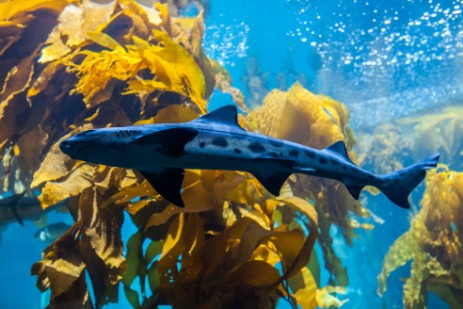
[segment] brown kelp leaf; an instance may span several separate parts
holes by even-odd
[[[46,47],[42,49],[42,55],[39,60],[40,63],[44,63],[57,60],[71,52],[74,48],[78,47],[88,39],[88,34],[97,30],[102,24],[108,21],[110,17],[114,12],[117,2],[113,1],[106,3],[98,3],[87,0],[78,5],[69,5],[65,7],[58,18],[58,24],[50,34],[46,43]]]
[[[90,124],[86,124],[78,129],[66,135],[61,138],[55,143],[51,147],[44,159],[40,165],[39,169],[34,173],[33,179],[31,184],[31,188],[35,188],[41,185],[46,182],[53,181],[60,179],[68,175],[72,170],[80,165],[74,160],[62,152],[59,146],[61,142],[75,134],[82,131],[91,129],[94,127]]]
[[[41,161],[39,160],[41,159],[37,154],[42,152],[45,147],[47,143],[48,137],[47,133],[40,127],[37,127],[24,134],[19,138],[14,146],[19,151],[15,151],[15,155],[18,160],[18,167],[22,170],[32,170],[39,166]]]
[[[250,285],[256,287],[266,287],[270,286],[276,282],[280,278],[280,274],[273,266],[265,262],[261,261],[248,261],[232,273],[229,278],[230,284],[245,284]]]
[[[88,188],[92,187],[92,178],[95,172],[95,167],[87,164],[83,164],[79,166],[79,167],[72,171],[66,179],[58,182],[47,182],[43,188],[42,192],[38,197],[41,203],[43,208],[46,208],[57,203],[62,201],[67,198],[78,195]]]
[[[34,73],[34,69],[33,62],[37,54],[37,49],[28,57],[24,58],[20,61],[18,65],[14,66],[8,73],[5,79],[2,89],[0,93],[0,98],[1,102],[0,107],[2,109],[12,100],[15,95],[22,92],[29,87]]]
[[[85,265],[80,256],[78,244],[78,237],[80,226],[78,222],[61,237],[44,251],[42,261],[35,263],[32,267],[31,274],[38,276],[38,287],[43,291],[49,288],[51,289],[50,308],[60,308],[61,304],[66,303],[69,308],[92,308],[90,301],[84,274]]]
[[[82,224],[82,234],[79,246],[82,257],[90,276],[97,306],[110,302],[117,301],[117,283],[122,279],[122,275],[126,268],[126,262],[122,255],[123,248],[120,231],[122,220],[122,210],[117,208],[99,208],[101,202],[96,190],[89,188],[82,192],[80,196],[79,207],[80,211],[78,219]]]
[[[174,204],[169,204],[168,206],[164,208],[161,212],[157,213],[154,213],[149,219],[145,227],[145,230],[149,228],[154,226],[158,226],[165,223],[172,217],[178,214],[186,212],[177,206],[172,205]],[[139,207],[136,203],[132,204],[138,209],[146,206],[148,204],[141,202]],[[131,208],[133,209],[133,205]]]
[[[287,270],[282,278],[289,278],[298,271],[305,265],[309,262],[310,257],[318,235],[318,216],[315,210],[311,204],[304,200],[296,197],[284,197],[277,199],[284,202],[289,206],[294,208],[306,215],[309,220],[309,234],[298,254],[294,259],[291,265]]]
[[[247,218],[243,218],[238,221],[219,235],[213,238],[208,240],[205,244],[204,252],[206,253],[202,258],[202,263],[208,266],[202,270],[202,277],[207,277],[211,275],[211,273],[215,271],[217,266],[223,261],[232,242],[240,241],[240,239],[244,239],[244,234],[248,231],[247,235],[253,236],[254,244],[246,242],[245,245],[241,251],[241,262],[247,259],[246,255],[251,253],[257,247],[256,238],[258,238],[257,242],[264,237],[268,236],[271,232],[267,231],[267,233],[260,225],[251,219]],[[254,231],[258,232],[262,231],[264,235],[252,234]]]
[[[0,125],[2,129],[0,133],[0,140],[5,140],[11,138],[18,131],[20,131],[24,123],[19,123],[16,118],[22,112],[20,106],[24,109],[25,105],[24,95],[26,90],[29,86],[31,84],[34,71],[33,61],[37,55],[37,48],[32,54],[27,57],[22,59],[19,63],[10,70],[6,76],[0,95]],[[15,106],[10,103],[15,103],[15,99],[19,99],[22,104],[18,103],[19,105]]]

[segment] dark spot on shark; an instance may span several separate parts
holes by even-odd
[[[347,170],[347,166],[345,165],[343,165],[342,168],[343,170]]]
[[[289,151],[289,155],[293,157],[297,157],[299,156],[299,152],[296,150],[294,149]]]
[[[321,164],[326,164],[327,162],[327,160],[325,158],[321,157],[320,156],[319,161]]]
[[[239,154],[243,153],[241,152],[243,151],[237,148],[235,148],[234,151],[235,153]]]
[[[280,155],[276,152],[269,152],[268,155],[272,157],[277,157]]]
[[[212,140],[212,144],[220,147],[227,147],[228,145],[228,144],[227,140],[223,137],[217,137]]]
[[[315,158],[316,156],[317,155],[313,152],[306,150],[304,150],[305,155],[310,158]]]
[[[283,144],[282,143],[274,142],[272,142],[274,141],[270,142],[272,146],[275,146],[273,147],[279,148],[283,146]]]
[[[266,150],[264,146],[261,144],[257,142],[253,142],[249,144],[248,147],[251,151],[257,153],[261,153],[265,151]]]
[[[199,145],[200,148],[204,148],[206,144],[205,142],[200,142]]]

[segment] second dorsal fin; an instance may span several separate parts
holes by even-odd
[[[341,140],[337,142],[336,142],[323,150],[326,150],[331,151],[331,152],[341,156],[342,157],[349,162],[353,163],[348,156],[347,150],[345,146],[345,143]]]
[[[193,121],[208,122],[212,122],[224,124],[244,130],[238,123],[237,118],[238,120],[238,114],[236,106],[232,105],[226,105],[200,117]]]

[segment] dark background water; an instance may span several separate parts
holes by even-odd
[[[235,86],[243,91],[250,103],[255,104],[271,89],[278,87],[284,90],[294,82],[299,81],[313,92],[327,94],[347,104],[351,111],[351,125],[357,129],[375,124],[380,120],[415,112],[425,108],[458,100],[463,91],[461,82],[463,45],[462,1],[367,1],[363,0],[311,1],[275,0],[271,1],[243,0],[210,0],[210,10],[206,20],[205,48],[208,55],[222,63],[232,76]],[[379,195],[370,207],[374,213],[386,220],[372,231],[359,232],[360,238],[355,240],[352,248],[348,247],[334,228],[332,232],[337,251],[348,269],[350,284],[345,297],[351,300],[342,308],[380,308],[402,308],[402,278],[409,276],[409,264],[394,272],[389,279],[387,291],[383,300],[376,295],[376,278],[381,269],[382,260],[392,242],[408,228],[411,212],[396,207]],[[38,228],[30,222],[26,222],[25,228],[13,223],[3,232],[0,247],[0,308],[40,308],[48,302],[35,286],[36,279],[30,276],[30,265],[39,260],[45,245],[32,237]],[[211,100],[211,109],[232,102],[229,96],[216,93]],[[447,308],[439,299],[430,295],[429,308]],[[51,214],[48,222],[70,221],[70,217],[62,214]],[[125,240],[135,231],[127,219],[123,232]],[[129,304],[123,301],[111,308],[129,308]],[[327,273],[322,275],[322,285],[327,283]],[[255,76],[260,83],[251,83]]]

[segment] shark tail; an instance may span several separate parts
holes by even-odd
[[[422,181],[426,174],[426,170],[436,167],[440,154],[436,154],[430,157],[398,171],[383,175],[378,176],[376,186],[394,203],[400,207],[407,209],[410,208],[408,200],[408,196],[415,187]]]

